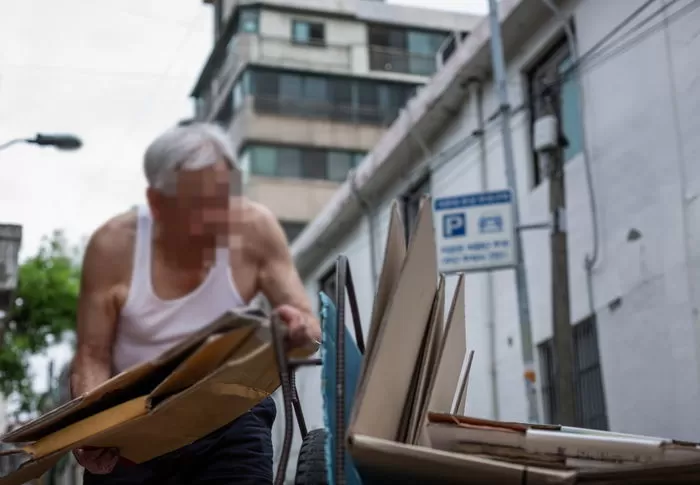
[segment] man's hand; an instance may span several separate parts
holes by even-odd
[[[279,306],[275,309],[274,313],[278,315],[288,330],[286,339],[290,348],[296,348],[303,347],[318,343],[319,337],[316,326],[310,319],[308,315],[290,304],[284,304]]]
[[[92,474],[107,474],[113,471],[119,460],[119,455],[118,450],[111,448],[81,448],[73,451],[74,455],[79,464]]]

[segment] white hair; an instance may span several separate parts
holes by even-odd
[[[232,143],[225,130],[214,124],[198,123],[183,124],[169,129],[154,140],[147,149],[144,158],[144,169],[149,187],[166,194],[174,194],[178,170],[191,171],[207,168],[221,161],[226,161],[233,169],[237,169]]]

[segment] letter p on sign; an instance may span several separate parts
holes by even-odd
[[[454,213],[452,214],[447,214],[443,216],[443,237],[446,238],[462,237],[466,235],[466,215],[463,213]]]

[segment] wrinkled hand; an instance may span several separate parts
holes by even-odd
[[[293,306],[284,304],[278,307],[274,311],[280,318],[287,328],[286,342],[292,348],[304,347],[315,342],[316,338],[313,322],[308,319],[307,315],[302,312]]]
[[[100,475],[112,472],[119,460],[119,453],[117,449],[111,448],[83,448],[74,450],[74,455],[79,464],[91,473]]]

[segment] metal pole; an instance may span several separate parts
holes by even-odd
[[[501,130],[507,183],[514,195],[514,224],[516,228],[520,226],[520,221],[518,205],[518,193],[515,172],[513,146],[511,127],[511,106],[508,99],[506,72],[497,0],[489,0],[489,15],[491,31],[491,50],[494,78],[497,86],[500,104]],[[526,376],[534,372],[533,346],[528,293],[526,275],[524,263],[522,239],[520,231],[516,231],[516,252],[517,264],[515,268],[515,273],[521,336],[522,351]],[[528,421],[533,422],[539,422],[534,383],[523,376],[528,407]]]

